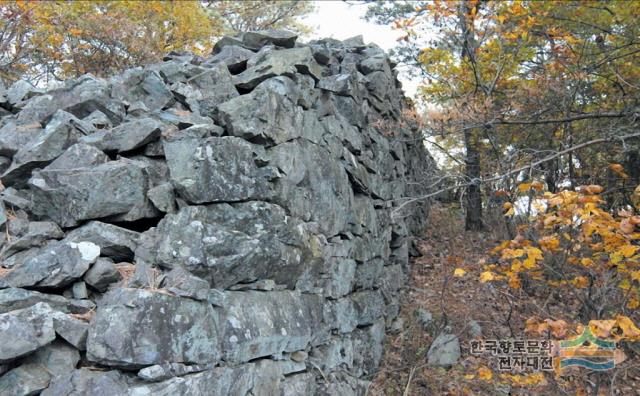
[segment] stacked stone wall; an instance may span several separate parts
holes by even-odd
[[[406,280],[412,235],[424,228],[428,207],[420,202],[399,208],[405,197],[421,194],[423,175],[435,169],[416,132],[403,119],[406,108],[394,64],[376,45],[365,45],[359,37],[344,41],[327,39],[298,44],[296,35],[283,31],[264,31],[223,38],[208,58],[174,52],[160,62],[107,79],[83,76],[56,90],[42,91],[21,81],[0,92],[0,169],[4,188],[0,195],[0,338],[0,394],[91,395],[363,395],[381,359],[385,333],[399,313],[399,293]]]

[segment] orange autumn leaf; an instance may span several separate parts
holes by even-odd
[[[490,381],[493,377],[493,372],[488,368],[484,366],[482,366],[478,368],[478,378],[484,381]]]

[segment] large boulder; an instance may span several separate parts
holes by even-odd
[[[95,304],[88,300],[82,300],[68,299],[62,296],[53,294],[47,294],[35,291],[18,288],[8,288],[0,290],[0,313],[5,313],[13,310],[27,308],[40,303],[45,303],[54,310],[66,313],[77,314],[85,314],[91,311],[95,308]]]
[[[31,141],[38,137],[42,131],[42,125],[38,122],[21,125],[17,125],[15,120],[13,118],[12,120],[5,122],[0,129],[0,155],[5,156],[12,156]]]
[[[321,330],[322,310],[322,300],[319,296],[307,295],[287,291],[279,292],[226,292],[227,303],[225,311],[225,329],[222,347],[225,360],[238,363],[270,355],[278,355],[284,352],[293,352],[304,349],[313,341],[315,336]]]
[[[112,78],[112,84],[111,95],[116,98],[129,104],[142,103],[150,111],[167,108],[171,106],[175,100],[171,91],[162,78],[159,73],[153,70],[145,70],[141,68],[135,68],[125,71],[122,77]]]
[[[69,81],[64,87],[47,92],[28,101],[17,115],[17,122],[22,125],[37,122],[47,122],[56,111],[63,110],[81,119],[98,110],[104,114],[114,123],[119,123],[124,115],[124,108],[122,104],[110,97],[110,90],[107,82],[89,75],[85,75],[76,80]]]
[[[331,158],[328,151],[306,140],[298,140],[278,145],[267,151],[272,165],[282,171],[283,175],[276,183],[276,192],[274,201],[291,211],[292,214],[307,221],[314,221],[318,223],[325,235],[332,236],[345,231],[352,220],[353,191],[347,174],[342,166]]]
[[[145,194],[148,181],[145,166],[139,162],[123,159],[94,166],[72,169],[46,169],[35,172],[28,184],[33,192],[32,199],[34,213],[50,218],[63,227],[68,227],[76,225],[83,220],[97,219],[117,215],[127,215],[129,220],[134,220],[146,217],[150,213],[145,209],[149,204]]]
[[[286,48],[293,48],[297,39],[298,35],[290,31],[273,29],[266,29],[257,31],[245,32],[242,36],[242,42],[247,47],[256,50],[271,44]]]
[[[244,395],[267,396],[279,394],[281,382],[284,378],[282,363],[266,360],[234,367],[219,367],[199,373],[173,378],[160,382],[136,385],[131,388],[129,395],[134,396],[153,396],[160,395],[164,396],[177,395]]]
[[[302,109],[297,106],[300,93],[292,80],[286,77],[281,77],[268,80],[261,84],[252,92],[219,105],[218,117],[222,125],[226,126],[230,134],[254,142],[271,145],[278,144],[300,137],[302,133],[303,119]]]
[[[26,178],[31,171],[36,168],[45,166],[62,154],[82,136],[93,131],[93,127],[85,123],[69,113],[59,110],[53,117],[45,129],[30,142],[22,147],[14,156],[12,165],[2,176],[3,183],[9,185]]]
[[[60,169],[72,169],[103,164],[109,161],[109,157],[102,151],[92,146],[82,143],[77,143],[70,147],[61,155],[45,168],[49,170]]]
[[[91,221],[67,233],[65,240],[72,242],[88,241],[100,246],[102,256],[109,257],[116,261],[129,261],[133,259],[135,250],[137,246],[140,233],[108,223],[97,221]]]
[[[115,289],[102,300],[91,323],[87,341],[87,358],[91,361],[104,365],[132,369],[166,362],[187,363],[208,363],[215,362],[220,358],[218,320],[216,314],[208,303],[176,297],[162,293],[136,289]]]
[[[225,288],[240,282],[250,282],[257,279],[273,279],[280,283],[294,285],[301,275],[312,270],[321,256],[320,243],[304,224],[288,216],[281,207],[263,202],[249,202],[230,205],[225,203],[203,206],[190,206],[182,208],[178,213],[167,215],[155,229],[145,234],[146,245],[142,244],[136,252],[136,259],[158,264],[166,269],[181,266],[196,275],[209,281],[213,287]]]
[[[35,394],[49,386],[51,378],[58,376],[67,374],[73,371],[80,358],[78,351],[62,342],[55,342],[40,349],[34,354],[25,359],[23,364],[9,371],[0,378],[0,394],[7,395],[28,395]]]
[[[172,181],[179,196],[191,203],[197,203],[243,201],[251,199],[264,199],[270,197],[269,181],[277,176],[272,167],[266,166],[265,153],[261,146],[253,145],[241,138],[228,137],[212,137],[204,139],[192,138],[185,138],[164,142],[164,152],[166,156]]]
[[[159,138],[160,134],[165,125],[156,119],[146,117],[124,123],[110,130],[101,130],[80,139],[81,142],[93,146],[106,153],[118,153],[131,151],[139,148]]]
[[[54,288],[66,286],[83,276],[90,266],[100,254],[100,247],[90,242],[81,242],[77,243],[65,241],[55,241],[40,249],[36,249],[24,261],[20,261],[13,267],[0,274],[0,287],[49,287]]]
[[[214,55],[207,60],[207,64],[212,64],[221,63],[225,64],[230,72],[236,74],[244,70],[249,59],[254,56],[254,52],[236,45],[229,45],[222,48],[220,52]]]
[[[128,386],[125,378],[120,372],[116,371],[93,370],[85,367],[74,371],[70,373],[53,378],[48,388],[41,393],[42,396],[67,396],[98,395],[103,396],[110,395],[119,396],[128,394]]]
[[[319,80],[322,76],[322,68],[315,60],[311,51],[308,47],[301,47],[275,51],[267,51],[262,54],[257,55],[255,63],[246,70],[234,78],[235,85],[240,89],[245,90],[250,90],[254,88],[263,81],[276,76],[287,76],[292,77],[297,73],[306,74],[312,76],[315,80]]]
[[[0,314],[0,335],[4,341],[0,347],[0,363],[5,363],[35,351],[51,342],[55,339],[55,335],[50,307],[47,304],[39,303],[31,307],[19,310],[12,311],[4,314]]]

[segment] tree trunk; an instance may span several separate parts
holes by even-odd
[[[465,168],[465,175],[469,181],[469,186],[467,190],[467,203],[465,225],[465,230],[479,231],[484,229],[482,218],[482,201],[480,181],[481,172],[480,163],[479,135],[480,130],[475,129],[465,129],[464,136],[466,153]],[[461,57],[464,61],[466,59],[472,67],[476,84],[476,91],[472,94],[475,96],[483,88],[480,75],[475,67],[476,63],[475,54],[477,47],[473,26],[473,21],[467,19],[467,16],[472,14],[472,8],[476,7],[476,14],[480,3],[473,3],[469,1],[460,1],[458,10],[459,26],[462,40]]]
[[[470,182],[467,192],[466,202],[467,201],[465,225],[465,230],[479,231],[484,229],[482,218],[482,199],[480,181],[480,156],[478,136],[478,131],[475,129],[466,129],[464,135],[465,147],[466,151],[465,170],[465,175]]]

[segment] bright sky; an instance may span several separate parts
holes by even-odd
[[[316,10],[305,22],[314,27],[315,27],[314,38],[319,38],[330,37],[342,40],[362,34],[366,43],[371,42],[375,43],[385,50],[388,50],[395,46],[396,40],[400,35],[400,32],[394,30],[387,26],[379,25],[366,21],[362,19],[367,9],[367,5],[359,2],[354,1],[350,3],[338,0],[326,0],[322,1],[315,1]]]
[[[394,47],[401,32],[384,25],[378,25],[372,22],[368,22],[362,19],[367,9],[367,5],[357,1],[353,1],[349,3],[337,0],[323,0],[314,2],[316,6],[315,12],[305,19],[305,23],[315,28],[314,32],[311,36],[312,39],[329,37],[342,40],[359,35],[363,36],[365,43],[373,42],[382,48],[388,50]],[[408,80],[401,75],[401,79],[405,93],[410,97],[415,93],[417,82]]]

